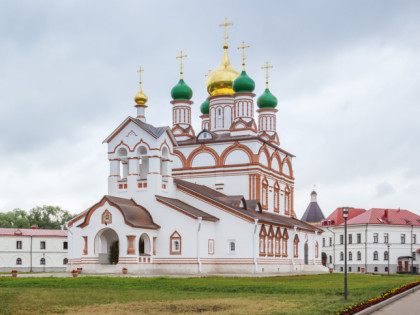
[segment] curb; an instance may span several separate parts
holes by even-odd
[[[420,289],[420,285],[418,285],[405,291],[399,294],[367,308],[356,313],[356,314],[361,315],[365,315],[370,314],[386,306],[391,303],[404,297],[411,293],[415,292],[416,290]]]

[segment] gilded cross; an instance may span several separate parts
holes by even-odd
[[[206,79],[210,74],[211,73],[211,69],[210,68],[208,74],[205,74]]]
[[[141,73],[142,72],[145,70],[141,68],[141,65],[138,71],[137,69],[137,72],[139,72],[140,82],[138,83],[142,84]]]
[[[265,66],[260,68],[262,69],[266,69],[266,87],[268,90],[268,81],[269,77],[268,70],[269,68],[273,68],[273,66],[271,65],[269,65],[268,61],[267,61]]]
[[[187,57],[187,55],[183,55],[182,49],[180,52],[180,56],[176,56],[177,59],[180,59],[180,71],[181,79],[183,79],[183,58]]]
[[[242,46],[241,46],[236,49],[242,49],[242,61],[243,71],[245,71],[245,49],[250,47],[250,45],[245,45],[245,43],[246,42],[242,41]]]
[[[227,46],[228,33],[227,32],[227,27],[233,25],[233,23],[229,23],[227,17],[225,19],[225,23],[218,25],[221,27],[225,27],[225,34],[224,39],[225,37],[225,46]]]

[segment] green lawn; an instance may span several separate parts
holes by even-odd
[[[419,280],[418,276],[396,275],[387,276],[375,275],[350,274],[348,279],[349,287],[349,299],[347,303],[343,301],[343,274],[326,274],[318,275],[260,278],[226,278],[222,277],[200,278],[121,278],[99,277],[59,278],[0,278],[0,314],[37,314],[41,313],[92,314],[114,313],[123,314],[141,313],[146,314],[174,314],[197,313],[206,314],[214,312],[225,314],[331,314],[349,305],[378,295],[382,292],[412,281]]]

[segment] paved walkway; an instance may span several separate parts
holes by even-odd
[[[420,290],[416,290],[415,292],[411,293],[404,297],[370,314],[378,315],[382,315],[409,314],[420,314],[420,303],[419,305],[420,297]]]

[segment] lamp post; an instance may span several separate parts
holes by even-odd
[[[343,217],[345,221],[344,230],[344,247],[345,245],[344,254],[344,298],[347,302],[347,221],[349,210],[349,208],[347,207],[343,207],[342,209],[343,213]]]
[[[390,245],[388,242],[387,246],[388,250],[388,277],[390,274]]]

